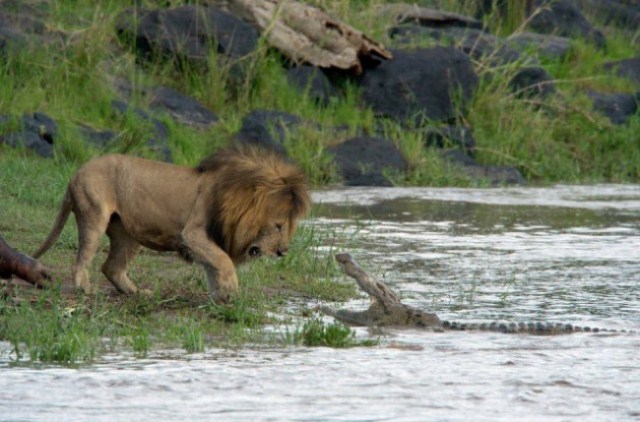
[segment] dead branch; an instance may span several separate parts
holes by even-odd
[[[9,279],[13,275],[39,287],[46,287],[52,279],[50,271],[39,262],[33,258],[24,254],[18,252],[7,244],[7,243],[0,235],[0,278]]]
[[[392,55],[383,45],[371,39],[361,32],[350,26],[331,17],[319,9],[297,1],[287,0],[227,0],[226,5],[231,13],[251,22],[259,28],[271,46],[277,49],[294,62],[302,62],[325,68],[333,67],[353,71],[359,75],[363,69],[363,58],[391,59]]]

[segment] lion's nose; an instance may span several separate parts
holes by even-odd
[[[276,252],[276,254],[278,257],[282,257],[286,255],[287,251],[287,249],[285,248],[281,249],[278,249]]]

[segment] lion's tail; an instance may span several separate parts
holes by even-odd
[[[53,227],[51,231],[46,239],[39,248],[32,256],[37,259],[47,251],[59,237],[67,221],[72,210],[72,204],[70,191],[68,189],[65,194],[58,214]]]

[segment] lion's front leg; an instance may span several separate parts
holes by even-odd
[[[221,248],[211,241],[203,230],[197,230],[191,231],[185,230],[183,233],[183,241],[179,251],[182,256],[187,259],[202,264],[206,273],[210,294],[215,301],[219,303],[228,303],[230,299],[238,290],[238,280],[234,265],[231,259]]]

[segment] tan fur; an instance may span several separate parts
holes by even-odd
[[[86,292],[92,291],[87,269],[97,250],[101,236],[106,232],[111,244],[108,257],[101,270],[118,290],[124,293],[136,293],[138,289],[127,276],[126,267],[142,246],[161,251],[176,251],[189,261],[196,261],[204,266],[212,296],[218,301],[227,301],[239,286],[234,265],[256,256],[280,256],[285,254],[298,221],[310,209],[310,197],[302,171],[279,155],[256,149],[222,150],[206,159],[196,169],[122,155],[109,155],[93,159],[80,168],[70,183],[52,231],[34,256],[38,257],[48,250],[59,236],[71,212],[75,214],[79,235],[79,248],[73,271],[74,284]]]

